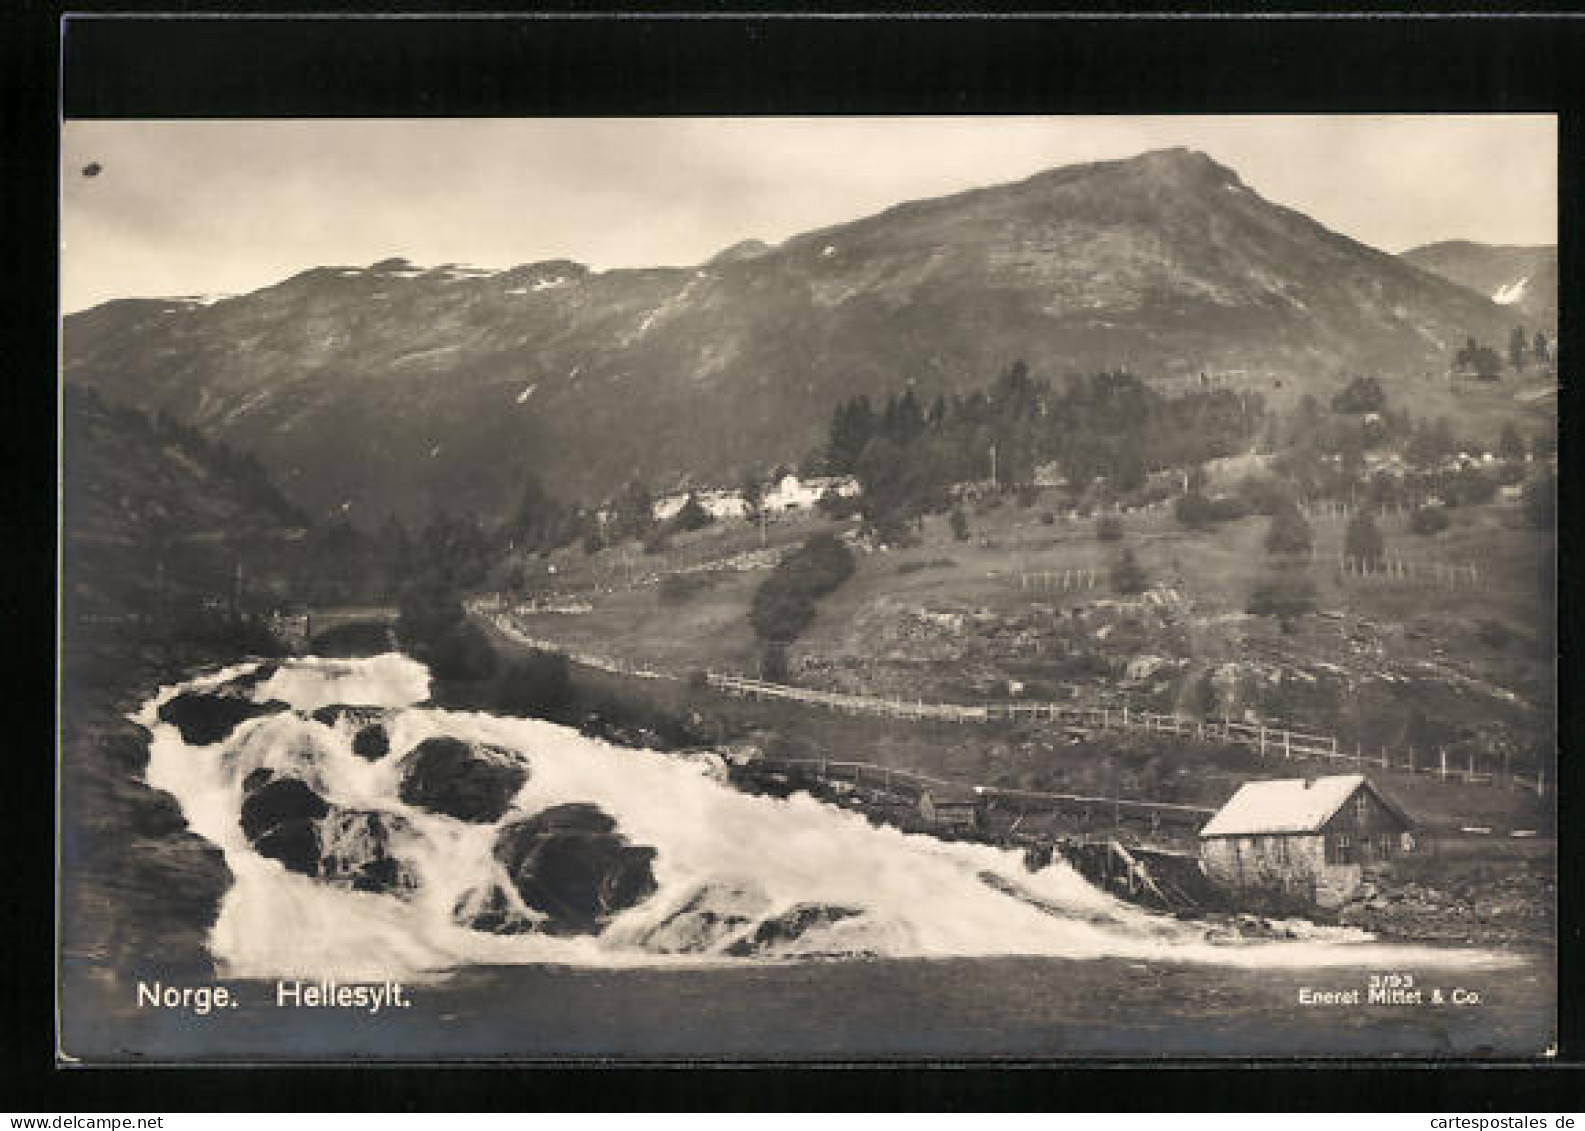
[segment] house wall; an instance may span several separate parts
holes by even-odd
[[[1360,868],[1392,859],[1402,852],[1401,838],[1407,827],[1401,819],[1385,806],[1368,790],[1361,788],[1349,799],[1326,825],[1323,831],[1326,838],[1326,857],[1331,866]]]
[[[1279,895],[1286,900],[1310,903],[1323,908],[1335,907],[1346,901],[1360,885],[1363,868],[1358,864],[1329,864],[1324,834],[1285,834],[1209,838],[1200,844],[1203,870],[1212,881],[1230,890]]]

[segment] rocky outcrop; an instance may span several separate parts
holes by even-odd
[[[765,894],[728,885],[712,884],[702,888],[670,915],[644,934],[639,941],[645,949],[660,953],[700,954],[710,952],[751,925],[769,906]]]
[[[245,836],[260,855],[279,861],[289,870],[308,876],[318,876],[320,855],[318,824],[330,811],[330,805],[303,782],[294,778],[278,778],[262,783],[246,796],[241,806],[240,823]]]
[[[274,700],[262,703],[220,690],[212,691],[186,691],[175,696],[159,707],[158,716],[161,721],[176,726],[184,742],[190,745],[209,745],[224,740],[243,722],[256,717],[278,713],[289,709],[286,703]]]
[[[332,704],[315,709],[308,717],[324,725],[333,727],[343,720],[348,720],[353,726],[361,726],[382,721],[391,713],[387,708],[364,705]]]
[[[761,954],[800,940],[812,930],[862,915],[862,910],[836,905],[814,904],[799,904],[780,915],[764,920],[750,937],[742,939],[728,947],[727,953],[736,957],[746,957]]]
[[[501,828],[493,851],[526,906],[546,916],[536,927],[549,935],[599,934],[614,915],[643,901],[657,889],[651,865],[656,853],[652,847],[632,845],[603,810],[591,804],[560,805]]]
[[[474,823],[492,823],[503,817],[517,793],[527,781],[530,773],[524,760],[515,752],[482,744],[471,744],[449,736],[424,740],[404,757],[399,795],[406,804]]]
[[[417,888],[416,878],[406,864],[390,854],[389,846],[393,836],[408,829],[407,821],[398,814],[376,811],[333,808],[319,824],[320,851],[319,876],[329,882],[346,885],[355,890],[376,893],[405,893]]]
[[[258,854],[278,861],[290,871],[356,890],[377,893],[403,894],[416,888],[416,879],[407,865],[389,852],[392,837],[408,826],[398,814],[344,808],[328,802],[298,778],[258,777],[264,770],[252,773],[253,788],[244,783],[246,794],[241,809],[241,829]]]
[[[389,738],[384,724],[372,723],[361,728],[353,737],[351,748],[354,754],[368,761],[376,761],[384,757],[390,750]]]
[[[453,909],[453,918],[457,923],[475,930],[504,935],[524,934],[535,930],[535,921],[523,913],[511,896],[499,885],[492,884],[484,888],[470,890],[459,899]]]

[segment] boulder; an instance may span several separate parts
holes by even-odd
[[[354,754],[368,761],[376,761],[384,757],[390,750],[389,738],[383,723],[371,723],[361,728],[353,737],[351,748]]]
[[[598,934],[614,915],[648,898],[657,888],[652,869],[655,849],[632,845],[616,828],[616,822],[594,804],[569,804],[555,807],[500,829],[493,854],[505,869],[525,905],[547,916],[538,928],[548,934]]]
[[[500,819],[510,806],[512,799],[529,778],[528,768],[514,752],[484,745],[474,745],[449,736],[424,740],[404,757],[399,796],[408,804],[473,823],[491,823]]]
[[[246,794],[241,811],[241,828],[258,854],[281,862],[289,871],[360,891],[404,895],[415,889],[418,883],[410,868],[389,852],[391,837],[408,826],[399,814],[343,808],[330,803],[299,779],[264,777],[250,789],[245,781]],[[263,768],[248,776],[252,779],[271,773]]]
[[[363,705],[331,704],[319,708],[310,713],[310,718],[327,726],[333,727],[343,719],[349,720],[355,727],[381,721],[389,712],[386,708]]]
[[[158,712],[159,719],[177,727],[184,742],[190,745],[209,745],[227,738],[237,726],[246,720],[287,710],[288,704],[274,700],[264,703],[222,692],[201,692],[189,691],[180,693],[162,705]]]
[[[260,785],[247,795],[241,807],[241,828],[258,854],[279,861],[289,870],[308,876],[318,876],[320,868],[320,846],[318,822],[330,812],[330,805],[302,781],[294,778],[280,778]]]
[[[346,885],[358,891],[404,895],[416,889],[417,879],[408,866],[389,852],[390,838],[408,827],[407,821],[398,814],[376,811],[343,809],[334,806],[319,825],[319,876],[329,882]]]
[[[862,910],[834,905],[812,904],[799,904],[783,914],[764,920],[750,938],[742,939],[728,947],[726,953],[738,957],[752,956],[800,939],[811,930],[861,915]]]
[[[508,935],[527,933],[534,930],[534,922],[515,906],[507,891],[493,883],[486,888],[470,890],[461,897],[453,908],[453,920],[473,930]]]
[[[767,909],[768,899],[762,894],[727,885],[711,884],[702,888],[675,911],[647,932],[639,941],[645,949],[666,954],[698,954],[713,951],[723,942],[742,931]]]
[[[242,782],[242,788],[245,794],[253,792],[270,781],[274,778],[274,771],[268,767],[260,766],[249,772]]]

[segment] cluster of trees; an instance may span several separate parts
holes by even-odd
[[[816,602],[842,585],[853,574],[856,564],[852,551],[830,531],[813,534],[798,548],[786,555],[755,591],[750,608],[750,621],[763,647],[762,667],[768,678],[781,678],[785,673],[785,647],[805,631],[814,618]]]
[[[1061,388],[1031,376],[1025,363],[1016,362],[986,389],[923,403],[912,389],[892,394],[878,410],[865,395],[835,406],[822,463],[831,474],[853,474],[862,483],[864,516],[880,530],[893,532],[922,513],[944,509],[950,485],[994,478],[998,485],[1030,483],[1036,467],[1054,462],[1072,484],[1087,484],[1100,476],[1120,492],[1139,490],[1150,472],[1226,456],[1245,448],[1265,417],[1259,396],[1219,389],[1166,397],[1132,374],[1117,372],[1070,378]]]

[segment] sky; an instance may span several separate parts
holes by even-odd
[[[1449,238],[1524,245],[1556,242],[1557,136],[1553,116],[1075,117],[109,121],[67,121],[62,133],[62,309],[70,313],[115,297],[242,293],[318,265],[365,265],[398,255],[425,267],[455,262],[499,268],[560,257],[597,268],[694,264],[745,238],[776,243],[796,233],[868,215],[893,204],[1026,177],[1047,168],[1182,145],[1203,151],[1234,170],[1258,193],[1365,243],[1393,252]]]

